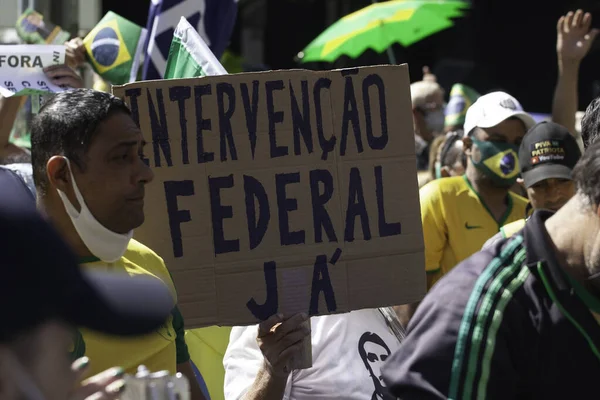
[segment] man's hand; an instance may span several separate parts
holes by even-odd
[[[85,47],[81,38],[77,37],[65,43],[66,49],[66,54],[65,63],[70,67],[75,69],[81,66],[86,60],[86,52]]]
[[[595,38],[600,30],[591,28],[592,17],[590,13],[585,13],[581,10],[577,10],[575,13],[570,12],[560,18],[557,24],[557,54],[560,63],[579,64],[583,58],[587,55]]]
[[[63,64],[64,65],[55,65],[45,68],[44,72],[47,77],[51,79],[52,83],[58,86],[76,88],[83,88],[84,86],[83,80],[81,78],[73,69],[68,66]]]
[[[282,378],[286,378],[292,372],[288,370],[287,364],[294,356],[298,354],[302,348],[304,338],[310,335],[310,330],[300,325],[309,319],[306,314],[296,314],[288,318],[280,314],[272,316],[268,319],[259,325],[257,339],[258,345],[264,357],[265,369],[273,376]]]
[[[89,378],[79,384],[70,395],[69,400],[115,400],[120,397],[125,388],[125,383],[123,379],[123,369],[115,367],[107,370]],[[72,370],[76,375],[78,383],[90,364],[86,356],[75,361],[72,366]]]

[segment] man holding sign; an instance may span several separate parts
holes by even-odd
[[[384,393],[379,364],[400,345],[377,307],[409,303],[425,294],[423,243],[419,214],[408,73],[406,65],[323,72],[285,71],[131,83],[113,88],[114,94],[127,100],[150,146],[146,162],[154,168],[155,182],[148,186],[148,219],[135,235],[165,256],[181,293],[181,309],[190,328],[216,325],[235,326],[224,362],[226,366],[225,398],[241,398],[382,398]],[[305,325],[309,316],[340,314],[312,318],[312,364],[300,369],[292,361],[308,353],[303,343],[310,333]]]
[[[85,268],[116,271],[133,275],[150,275],[163,281],[170,288],[173,298],[178,298],[175,288],[162,259],[151,250],[133,239],[133,230],[144,222],[144,188],[153,178],[152,172],[142,160],[144,143],[141,132],[131,117],[130,111],[122,101],[106,93],[81,89],[57,94],[44,105],[32,125],[32,162],[39,203],[62,235],[76,252]],[[107,336],[88,330],[77,331],[73,352],[76,357],[85,354],[92,360],[91,374],[116,364],[121,366],[129,373],[134,373],[138,365],[142,364],[154,371],[167,370],[172,374],[178,371],[186,375],[192,386],[193,399],[204,399],[194,377],[184,339],[184,322],[176,305],[171,315],[161,328],[152,334],[131,339]]]

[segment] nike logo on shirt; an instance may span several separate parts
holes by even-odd
[[[465,228],[469,230],[474,229],[482,228],[481,226],[471,225],[469,225],[466,221],[465,224]]]

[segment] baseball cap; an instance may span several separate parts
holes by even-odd
[[[572,179],[572,171],[582,155],[576,140],[568,130],[557,123],[544,121],[531,128],[524,137],[519,149],[519,160],[522,177],[527,188],[528,188],[543,180],[552,178],[563,179]]]
[[[509,118],[514,117],[521,119],[528,131],[535,124],[535,120],[527,113],[523,109],[520,103],[512,96],[504,92],[499,91],[486,94],[480,97],[468,108],[465,119],[464,128],[464,133],[466,137],[475,127],[488,128],[495,126]]]
[[[74,326],[87,328],[108,334],[128,336],[149,333],[160,327],[167,319],[174,305],[174,300],[164,283],[153,277],[134,277],[124,274],[88,271],[78,265],[78,259],[55,230],[35,208],[35,203],[24,184],[14,179],[16,175],[8,170],[0,168],[0,249],[1,259],[0,295],[1,313],[4,323],[0,325],[0,341],[9,340],[45,321],[59,320]]]

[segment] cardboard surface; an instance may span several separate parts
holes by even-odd
[[[189,328],[216,325],[251,325],[277,312],[291,314],[299,311],[314,315],[409,303],[420,300],[425,294],[425,274],[408,72],[406,65],[317,72],[298,70],[141,82],[113,87],[114,94],[127,100],[148,144],[144,155],[156,176],[146,190],[146,223],[135,232],[135,237],[163,257],[177,284],[179,306]]]

